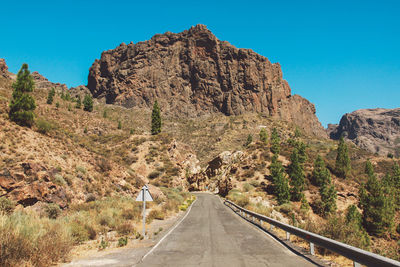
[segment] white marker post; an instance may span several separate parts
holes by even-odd
[[[153,201],[153,199],[151,195],[147,186],[148,185],[144,185],[138,195],[136,199],[136,201],[142,201],[143,203],[143,239],[145,236],[145,229],[146,211],[146,201]]]

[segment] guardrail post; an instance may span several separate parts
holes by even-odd
[[[311,255],[315,255],[314,245],[315,244],[311,242],[309,243],[310,245],[310,253]]]
[[[361,267],[361,265],[357,262],[353,262],[353,266],[356,267]]]
[[[290,241],[290,233],[288,232],[286,232],[286,240]]]

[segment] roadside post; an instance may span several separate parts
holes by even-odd
[[[136,201],[142,201],[143,203],[143,227],[142,231],[143,235],[143,238],[145,238],[145,230],[146,212],[146,201],[153,201],[153,199],[147,186],[148,185],[144,185],[138,195],[136,199]]]

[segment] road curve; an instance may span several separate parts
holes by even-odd
[[[189,214],[175,230],[150,254],[138,265],[147,267],[158,266],[226,266],[230,267],[243,266],[293,266],[297,267],[304,266],[316,266],[303,258],[296,255],[267,235],[261,232],[247,222],[242,219],[221,203],[218,197],[210,194],[200,193]]]

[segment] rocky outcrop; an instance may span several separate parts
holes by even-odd
[[[57,83],[50,82],[50,81],[39,73],[35,71],[36,72],[32,72],[31,75],[33,77],[35,84],[35,89],[42,90],[49,90],[52,88],[54,88],[56,92],[60,94],[61,92],[65,93],[68,92],[68,88],[65,84]]]
[[[202,191],[206,190],[218,192],[224,196],[232,189],[232,180],[230,176],[232,167],[236,163],[240,161],[243,156],[243,152],[241,151],[232,152],[228,151],[224,151],[212,160],[208,162],[207,166],[204,171],[195,174],[187,177],[187,181],[189,185],[189,191]]]
[[[381,155],[386,155],[390,153],[400,156],[400,108],[392,109],[386,109],[379,108],[375,109],[363,109],[348,113],[342,117],[339,125],[330,125],[327,132],[332,139],[339,139],[341,135],[346,139],[351,141],[362,148]]]
[[[238,49],[227,42],[218,40],[204,25],[198,25],[190,29],[177,34],[169,32],[155,35],[151,40],[135,44],[131,43],[127,45],[123,43],[115,49],[103,52],[100,60],[96,60],[90,68],[87,85],[93,96],[110,104],[118,104],[128,107],[151,107],[156,99],[160,104],[163,112],[181,116],[197,116],[217,112],[221,112],[227,115],[236,115],[248,112],[259,112],[278,117],[294,123],[301,127],[304,131],[316,135],[327,136],[315,115],[315,106],[300,96],[292,96],[290,87],[282,77],[282,71],[279,63],[272,64],[268,59],[248,49]]]
[[[38,202],[56,203],[63,208],[67,207],[67,197],[64,188],[52,182],[51,177],[54,173],[48,171],[47,168],[38,163],[28,162],[20,164],[25,172],[17,172],[5,170],[0,174],[0,195],[5,196],[22,205],[25,207],[34,205]]]
[[[8,66],[6,64],[5,60],[1,58],[0,59],[0,76],[4,77],[4,78],[8,79],[10,78],[10,74],[8,70]]]
[[[89,90],[86,86],[81,85],[79,86],[70,88],[69,91],[69,95],[70,93],[71,97],[75,99],[76,98],[79,96],[80,96],[82,100],[84,99],[85,95],[89,94],[89,95],[91,94]]]

